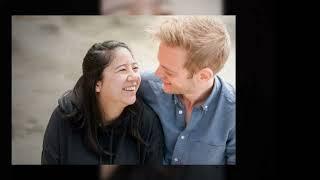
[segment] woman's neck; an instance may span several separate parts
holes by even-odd
[[[105,125],[107,125],[114,121],[117,117],[118,118],[123,111],[125,107],[124,105],[120,103],[116,103],[108,101],[102,101],[104,102],[100,102],[100,108],[102,112],[102,117],[104,126]]]

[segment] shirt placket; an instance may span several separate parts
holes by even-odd
[[[183,155],[185,148],[186,150],[187,143],[186,141],[188,137],[188,133],[184,128],[183,132],[182,130],[177,138],[177,139],[173,153],[172,157],[171,164],[181,164],[183,160]],[[178,122],[179,126],[184,126],[185,122],[184,123],[185,111],[181,103],[180,102],[176,102],[176,119]]]
[[[173,154],[171,164],[176,165],[183,164],[185,160],[184,157],[188,158],[189,154],[190,156],[192,152],[186,151],[186,149],[190,149],[191,148],[189,143],[188,141],[191,130],[196,126],[197,121],[199,121],[204,117],[203,115],[207,110],[207,106],[205,105],[206,106],[196,107],[194,108],[191,114],[191,121],[188,123],[190,123],[187,128],[184,129],[179,135],[177,139],[177,140]],[[184,114],[185,116],[183,109],[177,109],[177,113],[178,112],[176,115],[178,120],[180,120],[184,121]],[[183,119],[178,119],[178,118],[182,118]]]

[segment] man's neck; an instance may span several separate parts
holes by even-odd
[[[210,95],[212,90],[214,86],[214,80],[212,80],[208,85],[208,86],[199,90],[192,94],[186,94],[182,95],[182,101],[186,109],[185,115],[185,119],[186,125],[190,122],[192,114],[193,107],[204,102]]]
[[[182,97],[182,101],[186,108],[188,109],[192,109],[194,106],[202,103],[209,97],[214,86],[214,78],[206,87],[199,89],[197,89],[194,93],[188,94],[183,94]]]

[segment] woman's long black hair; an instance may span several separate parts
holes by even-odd
[[[102,73],[105,68],[110,65],[110,64],[114,58],[115,50],[117,48],[126,48],[130,52],[133,58],[132,52],[130,49],[125,43],[117,41],[112,40],[94,44],[88,51],[84,58],[82,66],[83,73],[77,82],[72,92],[73,99],[76,106],[81,113],[77,113],[77,118],[70,118],[73,120],[73,124],[77,125],[77,127],[82,129],[84,133],[83,136],[85,145],[94,152],[98,155],[105,153],[110,154],[111,156],[112,152],[107,152],[99,145],[98,138],[98,130],[99,126],[102,122],[102,114],[99,108],[96,93],[96,83],[103,78]],[[130,123],[130,127],[128,127],[129,133],[140,143],[147,145],[140,135],[138,128],[140,122],[140,118],[138,114],[136,119]],[[139,104],[136,100],[136,102],[133,106],[139,106]],[[139,108],[134,109],[139,112]],[[137,112],[135,113],[140,114],[141,113]]]

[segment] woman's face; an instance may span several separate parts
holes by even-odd
[[[113,59],[110,65],[103,70],[102,76],[102,80],[97,82],[96,87],[96,92],[100,94],[98,94],[98,98],[103,101],[107,101],[111,103],[124,105],[125,106],[133,104],[136,100],[136,93],[140,84],[141,79],[137,62],[133,58],[130,52],[125,48],[120,47],[115,49],[113,53]]]

